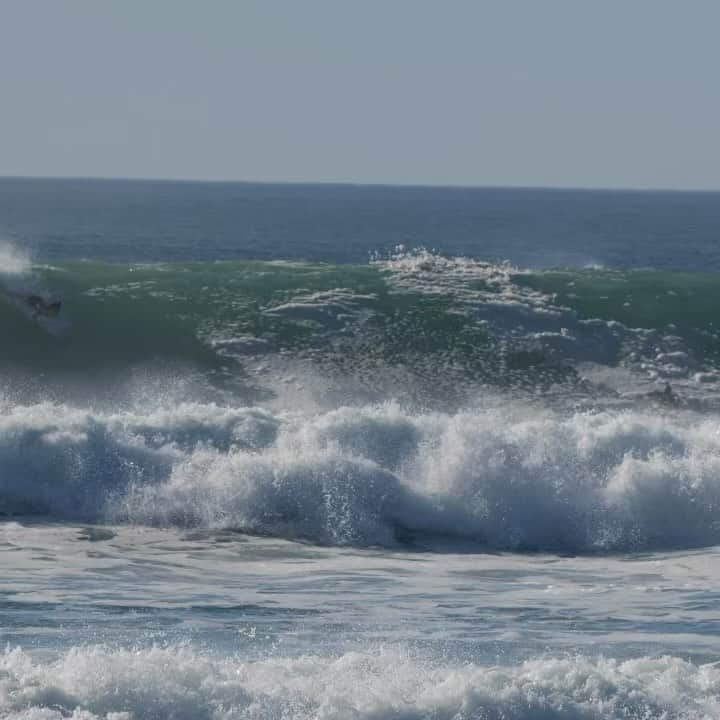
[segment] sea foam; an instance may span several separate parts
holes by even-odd
[[[413,545],[430,548],[440,539],[495,549],[523,551],[589,552],[673,549],[720,544],[720,439],[717,418],[679,411],[671,414],[613,410],[567,413],[512,403],[455,413],[411,413],[394,404],[343,408],[317,413],[281,412],[184,402],[158,410],[106,413],[56,404],[12,406],[0,417],[0,510],[6,515],[38,513],[57,519],[235,530],[336,545]]]
[[[436,720],[574,720],[580,718],[710,719],[720,717],[720,669],[712,665],[698,665],[670,656],[621,661],[580,656],[536,658],[517,666],[438,666],[393,649],[370,652],[352,652],[336,657],[306,656],[295,658],[276,657],[249,663],[237,657],[214,656],[187,648],[153,648],[141,650],[112,650],[102,647],[76,647],[54,661],[35,661],[24,651],[7,649],[0,657],[0,714],[9,720],[59,720],[70,716],[76,720],[131,720],[145,718],[192,720],[200,718],[262,720],[419,720],[429,718]]]

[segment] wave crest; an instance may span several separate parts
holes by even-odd
[[[662,415],[627,410],[568,414],[525,406],[488,407],[455,414],[411,414],[393,404],[306,414],[188,403],[157,411],[105,414],[59,405],[16,406],[0,419],[0,509],[6,514],[42,513],[58,519],[228,529],[337,545],[394,545],[401,542],[432,549],[439,540],[505,550],[541,550],[573,553],[687,548],[720,544],[720,443],[716,419],[685,413]]]

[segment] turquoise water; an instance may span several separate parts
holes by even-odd
[[[719,718],[720,378],[716,321],[719,195],[230,185],[1,180],[0,212],[0,595],[0,716],[11,718],[361,718],[365,720],[507,718]],[[34,320],[21,298],[34,293],[63,300],[59,317]]]

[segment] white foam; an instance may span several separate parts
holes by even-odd
[[[9,242],[0,240],[0,276],[9,276],[27,274],[32,268],[30,254],[18,248]]]
[[[101,647],[75,648],[54,661],[36,661],[20,650],[7,650],[0,657],[0,715],[8,720],[58,720],[69,717],[79,720],[139,720],[143,718],[283,720],[507,720],[599,718],[720,719],[720,669],[712,665],[697,665],[675,657],[644,657],[623,661],[582,656],[537,658],[516,666],[437,665],[395,649],[349,653],[336,657],[277,657],[253,662],[237,657],[214,656],[187,648],[157,648],[115,651]]]
[[[358,327],[369,318],[372,314],[365,304],[375,299],[375,295],[359,294],[345,288],[336,288],[331,290],[297,294],[291,301],[282,304],[270,306],[263,311],[266,315],[281,317],[291,320],[311,323],[323,328],[337,330],[346,326],[351,322]]]
[[[612,410],[566,414],[506,402],[461,413],[409,413],[392,404],[311,413],[223,407],[212,404],[182,403],[161,409],[107,414],[52,404],[9,407],[0,418],[0,511],[10,515],[36,511],[59,518],[234,529],[332,544],[389,545],[409,537],[423,544],[440,535],[499,549],[540,549],[570,552],[680,548],[720,544],[720,440],[717,417],[677,411],[672,414]]]

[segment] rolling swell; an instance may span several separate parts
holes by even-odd
[[[371,386],[385,376],[396,390],[404,384],[442,385],[443,396],[453,395],[452,386],[468,382],[533,389],[578,380],[577,364],[589,362],[609,367],[626,367],[650,382],[666,379],[702,383],[704,393],[715,387],[720,346],[717,324],[720,296],[714,276],[648,271],[573,270],[531,273],[463,258],[445,258],[418,250],[361,266],[274,262],[235,262],[133,265],[83,262],[66,263],[53,267],[26,266],[0,278],[5,293],[0,295],[0,368],[53,374],[125,371],[129,367],[174,364],[241,378],[258,358],[303,359],[327,376],[352,377]],[[57,322],[33,323],[10,293],[38,293],[64,299],[63,319]],[[387,386],[371,387],[386,396]]]
[[[56,520],[234,530],[333,545],[440,547],[480,547],[515,551],[542,550],[571,553],[673,549],[720,544],[720,446],[716,416],[701,420],[693,413],[663,414],[625,411],[562,413],[501,400],[500,404],[454,414],[405,412],[395,405],[348,407],[312,414],[185,403],[161,410],[107,413],[47,404],[10,408],[0,418],[0,509],[5,515],[37,513]]]

